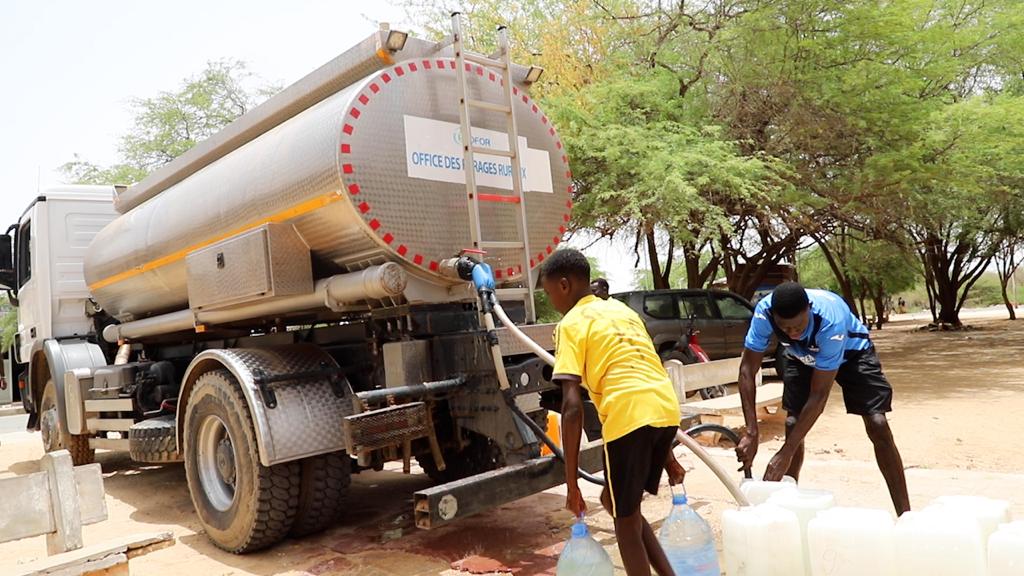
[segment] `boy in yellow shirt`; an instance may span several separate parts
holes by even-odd
[[[559,249],[546,260],[541,271],[541,283],[553,306],[565,316],[555,330],[556,360],[552,380],[562,385],[563,397],[561,422],[568,491],[566,507],[578,517],[586,508],[577,480],[578,456],[582,430],[582,400],[580,386],[585,387],[596,407],[602,424],[602,436],[605,443],[605,472],[606,486],[601,495],[602,504],[614,519],[616,536],[626,572],[630,576],[649,575],[652,565],[660,576],[670,576],[674,574],[653,531],[639,510],[644,492],[657,493],[663,467],[668,471],[671,484],[681,482],[685,472],[672,456],[672,445],[680,420],[678,399],[642,321],[630,308],[615,299],[603,300],[591,294],[589,262],[575,249]]]

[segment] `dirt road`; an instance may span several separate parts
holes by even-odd
[[[415,531],[411,518],[411,493],[430,482],[422,475],[405,476],[394,470],[355,476],[348,516],[326,534],[290,541],[262,553],[241,557],[223,553],[208,543],[195,518],[181,466],[136,466],[118,454],[101,453],[110,520],[84,529],[87,545],[121,534],[166,529],[174,532],[178,544],[131,561],[133,573],[143,575],[326,575],[391,576],[465,574],[458,567],[512,571],[520,575],[553,574],[560,542],[567,538],[570,514],[561,510],[565,490],[556,489],[433,532]],[[919,506],[942,494],[975,494],[1010,499],[1017,517],[1024,518],[1024,460],[1015,439],[1024,437],[1024,364],[1019,360],[1024,344],[1024,321],[1010,322],[981,315],[969,320],[978,330],[954,333],[915,332],[920,320],[896,321],[874,335],[884,368],[896,390],[892,426],[903,455],[913,504]],[[889,499],[859,418],[845,415],[838,389],[807,441],[808,454],[802,485],[834,491],[842,505],[890,508]],[[42,453],[38,435],[15,433],[0,437],[0,476],[33,472]],[[717,532],[721,511],[733,506],[723,488],[699,462],[687,479],[687,491]],[[46,555],[43,538],[0,545],[0,570]],[[609,517],[599,510],[596,488],[584,487],[595,532],[619,565]],[[761,470],[781,443],[781,421],[764,422],[757,469]],[[657,528],[669,509],[669,498],[664,494],[645,501],[644,510]],[[712,450],[723,463],[734,466],[730,450]]]

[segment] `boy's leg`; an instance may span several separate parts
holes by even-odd
[[[617,541],[627,575],[649,575],[652,564],[661,576],[673,576],[672,572],[665,555],[652,530],[640,513],[640,505],[643,493],[653,482],[656,486],[671,448],[671,443],[658,438],[658,429],[645,426],[605,445],[607,485],[601,496],[602,503],[613,517]]]
[[[661,545],[648,521],[641,516],[643,527],[643,541],[650,565],[653,567],[659,576],[675,576],[674,572]]]
[[[666,555],[650,525],[642,516],[639,510],[632,516],[639,516],[642,523],[641,545],[646,555],[644,562],[653,567],[659,576],[674,576]],[[607,512],[614,517],[612,505],[607,487],[601,493],[601,502]],[[631,574],[626,563],[627,552],[622,546],[623,541],[619,533],[619,524],[616,518],[615,524],[616,536],[624,563],[627,568],[627,573]]]
[[[898,516],[910,510],[909,498],[902,460],[888,424],[885,414],[873,414],[863,416],[867,433],[874,446],[876,461],[885,480]]]
[[[886,482],[898,516],[911,509],[902,460],[890,429],[886,415],[891,410],[892,388],[883,372],[876,351],[872,346],[865,350],[850,356],[840,369],[837,379],[842,388],[847,412],[862,416],[866,432],[873,445],[877,463]]]
[[[645,522],[638,508],[636,511],[629,515],[614,518],[615,533],[625,570],[628,576],[649,576],[651,572],[651,566],[644,537],[644,528]],[[656,539],[653,544],[657,545]]]

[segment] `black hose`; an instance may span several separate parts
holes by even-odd
[[[697,425],[685,430],[685,433],[691,437],[695,438],[699,435],[706,432],[717,432],[729,439],[734,445],[738,445],[740,441],[739,436],[731,429],[722,425],[709,423]],[[673,447],[679,445],[678,441],[674,441]]]
[[[564,454],[560,447],[551,440],[540,426],[526,415],[514,402],[514,398],[510,396],[506,396],[507,403],[514,414],[542,441],[554,453],[556,458],[564,463],[565,461]],[[578,468],[577,471],[580,477],[596,485],[605,486],[605,481],[601,478],[597,477],[582,469]]]

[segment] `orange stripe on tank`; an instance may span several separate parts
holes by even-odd
[[[186,258],[188,254],[210,245],[256,228],[268,223],[280,223],[309,213],[337,201],[342,197],[338,191],[311,199],[269,216],[247,224],[231,231],[205,240],[182,249],[111,276],[107,277],[88,286],[91,291],[98,290],[116,283]]]

